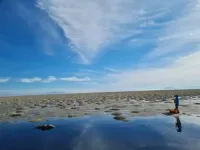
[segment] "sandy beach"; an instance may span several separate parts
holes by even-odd
[[[123,120],[128,120],[129,117],[137,116],[150,115],[159,115],[165,113],[169,109],[173,109],[174,105],[172,101],[173,95],[176,94],[180,95],[180,113],[186,115],[194,115],[200,118],[200,90],[172,90],[168,91],[152,91],[130,92],[103,93],[74,94],[51,95],[29,96],[3,97],[0,98],[0,122],[27,120],[31,122],[39,122],[44,120],[50,117],[79,117],[89,115],[94,115],[109,114],[113,115],[116,119]]]

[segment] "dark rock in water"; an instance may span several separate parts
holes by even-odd
[[[49,106],[46,105],[42,105],[44,106],[41,106],[41,108],[45,108]]]
[[[109,110],[113,111],[117,111],[121,109],[117,108],[112,108]]]
[[[112,115],[115,116],[121,116],[123,114],[120,112],[113,112]]]
[[[138,113],[139,113],[139,111],[131,111],[131,113],[135,113],[133,114]]]
[[[16,108],[17,111],[21,110],[20,111],[24,109],[25,108],[20,107]]]
[[[193,103],[196,105],[200,105],[200,103]]]
[[[9,116],[14,117],[22,116],[22,114],[20,113],[14,113]]]
[[[116,116],[112,118],[119,121],[128,122],[127,118],[123,116]]]
[[[23,110],[17,110],[16,113],[19,113],[17,114],[22,113],[23,113]]]
[[[55,126],[50,124],[44,124],[46,125],[41,125],[36,127],[36,129],[39,129],[43,131],[47,130],[51,130],[51,129],[55,128]]]

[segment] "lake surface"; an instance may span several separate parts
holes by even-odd
[[[200,150],[200,118],[189,116],[181,116],[179,117],[165,116],[137,117],[132,118],[129,120],[116,120],[111,116],[102,116],[94,117],[96,116],[88,117],[90,116],[81,118],[51,119],[45,122],[35,123],[25,122],[20,122],[0,123],[0,150]],[[57,127],[48,131],[43,131],[34,128],[38,125],[41,125],[46,123],[52,124]]]

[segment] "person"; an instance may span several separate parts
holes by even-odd
[[[174,95],[174,99],[175,107],[174,109],[169,110],[170,114],[179,114],[179,107],[178,109],[179,105],[179,96],[178,95]]]
[[[176,124],[175,124],[177,128],[177,132],[182,132],[182,127],[181,122],[179,116],[175,117],[176,119]]]
[[[178,110],[179,104],[179,96],[178,95],[174,95],[174,100],[175,106],[175,110]]]

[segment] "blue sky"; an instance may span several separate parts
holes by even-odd
[[[159,0],[154,1],[144,0],[68,0],[19,0],[15,1],[11,0],[0,0],[0,95],[37,94],[57,92],[85,92],[108,91],[140,90],[165,89],[199,88],[200,78],[199,80],[200,50],[200,31],[199,27],[200,21],[200,0],[171,0],[167,1]]]

